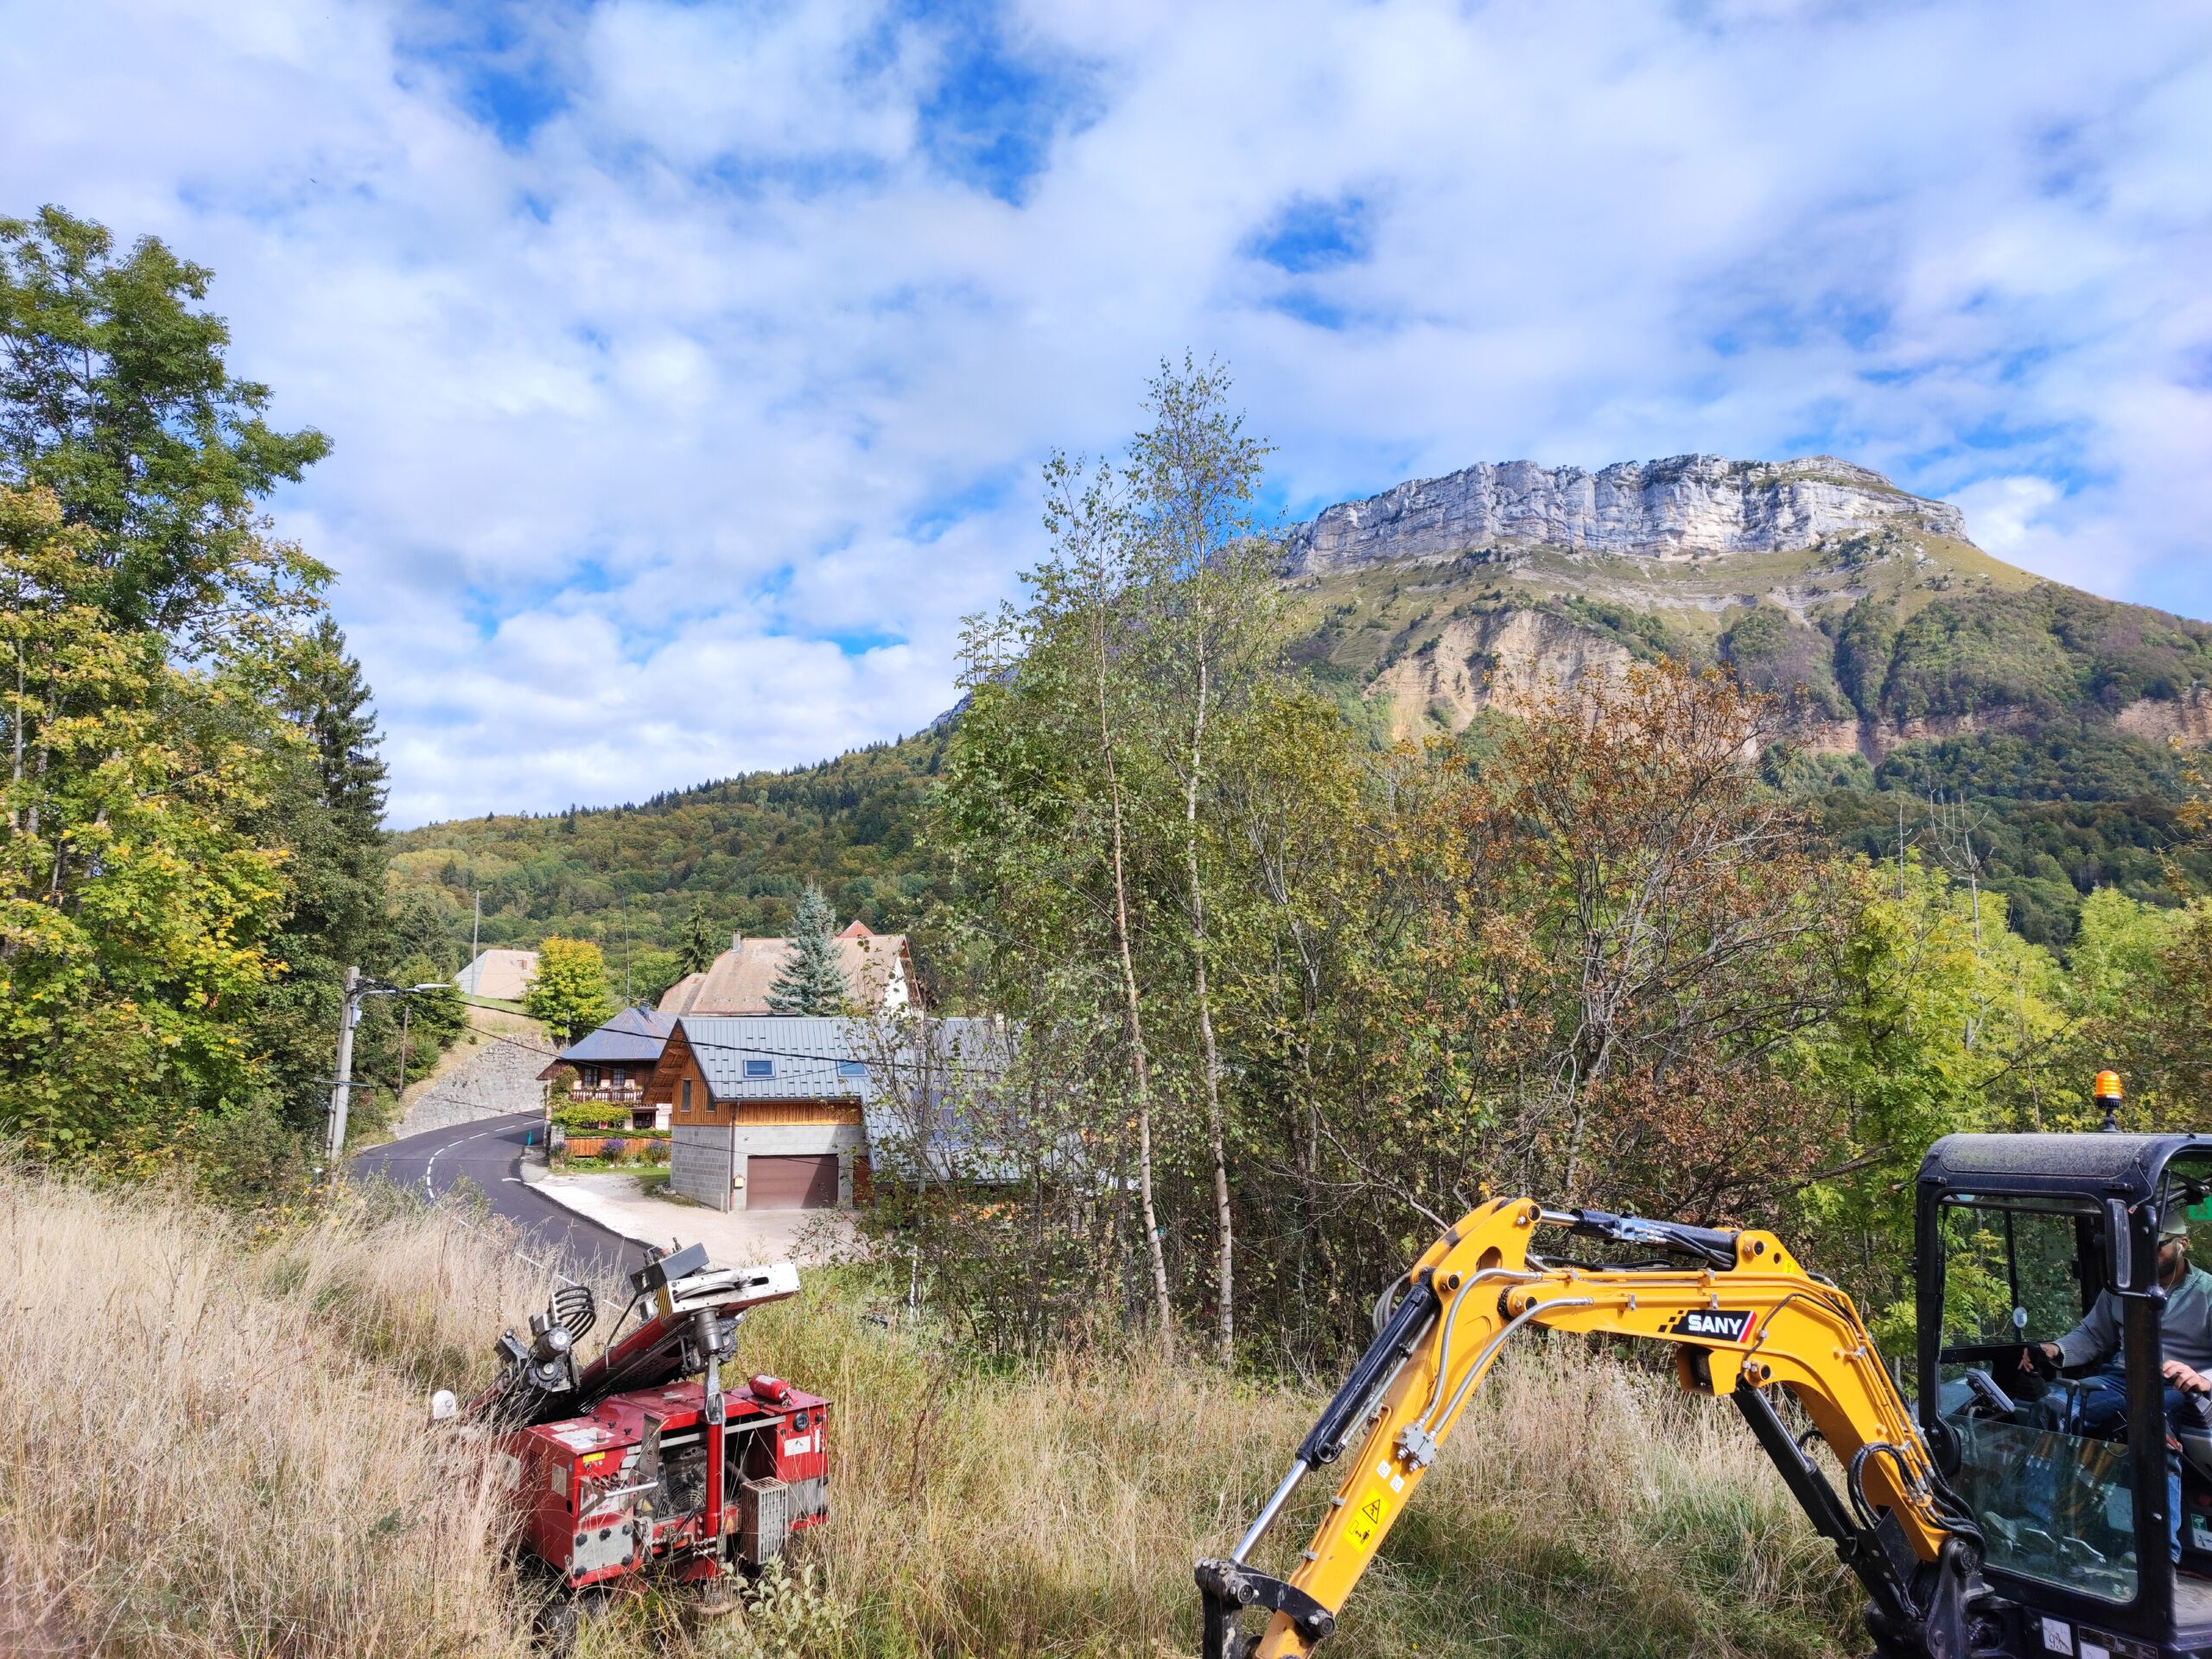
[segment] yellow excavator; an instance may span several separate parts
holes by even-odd
[[[1811,1520],[1868,1592],[1865,1624],[1878,1659],[2212,1659],[2212,1428],[2175,1424],[2162,1379],[2160,1230],[2202,1219],[2212,1186],[2212,1136],[2085,1134],[1950,1135],[1927,1153],[1916,1190],[1916,1388],[1909,1404],[1848,1297],[1765,1230],[1730,1231],[1508,1198],[1483,1204],[1437,1240],[1376,1307],[1376,1338],[1300,1446],[1292,1467],[1229,1557],[1198,1563],[1205,1659],[1274,1659],[1309,1654],[1333,1631],[1346,1599],[1439,1456],[1507,1341],[1528,1325],[1671,1344],[1681,1386],[1732,1403]],[[1278,1578],[1254,1565],[1255,1554],[1307,1475],[1337,1465],[1336,1491],[1294,1570]],[[2116,1351],[2063,1370],[2042,1348],[2074,1327],[2107,1291],[2117,1302]],[[2125,1401],[2125,1414],[2083,1408],[2092,1389]],[[2107,1073],[2098,1080],[2112,1124],[2119,1084]],[[1794,1399],[1802,1430],[1786,1424],[1775,1396]]]

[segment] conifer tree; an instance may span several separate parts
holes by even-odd
[[[677,951],[678,963],[683,974],[704,973],[720,952],[720,939],[709,916],[703,898],[695,899]]]
[[[850,995],[833,936],[834,918],[824,893],[811,881],[805,887],[792,926],[789,953],[766,998],[770,1011],[783,1014],[832,1015],[845,1012]]]

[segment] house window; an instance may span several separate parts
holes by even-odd
[[[769,1078],[774,1076],[774,1063],[772,1059],[759,1059],[748,1058],[744,1063],[744,1076],[747,1078]]]
[[[599,1071],[597,1067],[585,1067],[583,1073],[583,1082],[587,1088],[596,1088],[599,1084]]]
[[[692,1096],[692,1081],[688,1078],[682,1081],[681,1092],[681,1110],[688,1115],[693,1110]]]
[[[609,1077],[610,1085],[616,1090],[620,1090],[624,1084],[625,1074],[622,1069],[618,1067],[612,1070]]]
[[[852,1060],[841,1060],[836,1063],[836,1074],[842,1078],[861,1078],[867,1077],[868,1069],[866,1062]]]

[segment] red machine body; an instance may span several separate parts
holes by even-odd
[[[586,1415],[537,1425],[511,1433],[504,1441],[529,1549],[576,1587],[637,1572],[654,1560],[721,1555],[720,1536],[734,1540],[737,1558],[756,1567],[774,1558],[789,1535],[819,1525],[827,1518],[826,1400],[793,1389],[785,1402],[766,1405],[744,1387],[724,1395],[724,1500],[715,1518],[707,1513],[708,1430],[702,1382],[695,1380],[608,1396]],[[782,1487],[783,1525],[760,1515],[763,1492]]]
[[[797,1294],[797,1271],[790,1265],[716,1270],[696,1246],[652,1260],[632,1279],[636,1292],[599,1357],[579,1367],[574,1348],[597,1319],[592,1295],[580,1286],[562,1289],[545,1317],[533,1319],[530,1341],[506,1332],[499,1344],[507,1371],[468,1408],[468,1415],[504,1430],[498,1441],[524,1548],[575,1589],[658,1567],[687,1581],[716,1579],[734,1565],[756,1570],[779,1557],[790,1536],[827,1520],[826,1401],[766,1375],[725,1389],[720,1368],[735,1355],[735,1327],[750,1308]]]

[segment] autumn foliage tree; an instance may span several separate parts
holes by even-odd
[[[526,987],[524,1000],[524,1011],[545,1022],[554,1039],[565,1045],[604,1023],[615,1010],[603,955],[597,944],[554,937],[540,942],[537,966]]]

